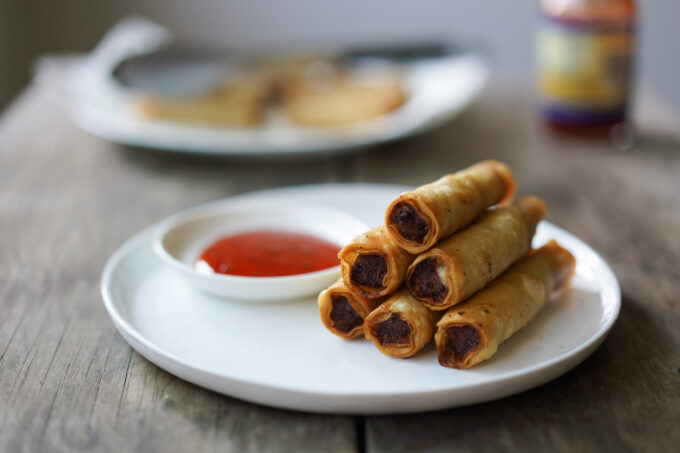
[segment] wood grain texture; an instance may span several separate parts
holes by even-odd
[[[605,141],[557,138],[543,129],[533,116],[529,91],[521,83],[496,81],[460,119],[428,134],[352,156],[314,159],[249,162],[173,155],[118,146],[80,132],[67,120],[65,92],[54,84],[43,83],[28,88],[0,120],[0,451],[355,451],[546,450],[569,451],[671,451],[680,444],[680,266],[680,139],[680,122],[658,101],[643,97],[643,129],[637,145],[629,151],[614,151]],[[515,171],[520,193],[543,196],[549,207],[548,219],[579,236],[603,254],[620,279],[624,297],[621,315],[607,340],[590,358],[562,377],[533,390],[495,402],[433,413],[374,417],[323,416],[272,409],[212,393],[171,376],[133,352],[115,330],[101,303],[98,281],[106,258],[126,239],[144,227],[184,207],[241,192],[284,185],[341,181],[381,182],[418,185],[487,157],[506,161]]]
[[[104,263],[117,246],[140,229],[181,208],[234,193],[274,186],[345,179],[343,165],[331,160],[312,162],[285,162],[272,165],[167,157],[157,153],[119,148],[76,130],[65,115],[66,100],[63,91],[36,85],[24,93],[0,121],[0,451],[198,451],[236,452],[333,450],[354,452],[356,444],[354,419],[344,416],[328,416],[282,411],[235,400],[191,385],[166,373],[133,352],[116,331],[101,303],[99,280]]]
[[[529,91],[514,84],[496,84],[458,121],[423,138],[398,145],[396,152],[414,170],[402,182],[417,185],[442,173],[444,164],[454,170],[484,158],[495,158],[508,163],[516,174],[519,195],[535,194],[544,198],[548,206],[548,219],[585,240],[603,255],[613,268],[622,285],[623,301],[620,317],[606,341],[590,358],[567,374],[536,389],[495,402],[428,414],[372,417],[367,420],[367,452],[426,451],[588,451],[674,451],[680,443],[680,432],[675,428],[680,422],[680,251],[680,121],[674,130],[666,128],[661,142],[645,127],[668,123],[666,114],[655,121],[653,106],[642,105],[646,113],[636,146],[627,151],[615,151],[606,139],[580,139],[560,137],[543,128],[532,112]],[[379,162],[388,156],[377,153],[362,155],[357,163],[360,179],[391,179]],[[407,155],[418,147],[418,164]],[[391,171],[401,175],[397,163]]]

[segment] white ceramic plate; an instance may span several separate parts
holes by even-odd
[[[238,398],[276,407],[317,412],[363,414],[425,411],[476,403],[504,397],[542,384],[566,372],[587,357],[602,342],[618,315],[620,307],[620,292],[617,280],[608,265],[587,245],[574,236],[547,222],[541,222],[534,243],[538,245],[554,238],[573,253],[577,261],[576,274],[570,291],[548,305],[529,325],[503,344],[493,358],[470,370],[457,370],[441,367],[437,362],[435,347],[431,345],[412,358],[404,360],[385,357],[367,340],[345,341],[329,333],[319,321],[315,298],[274,304],[235,303],[194,291],[153,252],[151,243],[154,226],[136,235],[117,250],[106,265],[102,279],[102,292],[106,308],[119,331],[132,347],[153,363],[187,381]],[[356,184],[335,184],[296,187],[257,192],[244,196],[259,199],[299,200],[343,209],[373,226],[381,223],[384,209],[405,188],[400,186]]]
[[[405,84],[410,97],[403,105],[391,113],[375,119],[346,126],[328,127],[299,127],[275,117],[269,120],[262,127],[250,129],[231,128],[164,121],[151,121],[140,119],[133,107],[131,93],[115,83],[110,71],[122,58],[139,53],[153,51],[171,40],[168,30],[148,21],[136,19],[121,22],[109,32],[97,47],[73,72],[70,79],[73,119],[79,127],[92,134],[119,143],[168,151],[247,157],[339,153],[399,139],[432,129],[457,115],[478,95],[487,80],[489,71],[485,62],[479,55],[465,54],[414,61],[405,68]]]

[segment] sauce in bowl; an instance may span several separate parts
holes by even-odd
[[[295,275],[318,271],[339,265],[338,253],[341,247],[331,242],[311,235],[279,231],[262,230],[239,234],[219,239],[202,252],[195,265],[196,269],[202,272],[254,277],[270,277]]]

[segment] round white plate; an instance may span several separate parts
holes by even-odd
[[[268,156],[281,156],[340,153],[403,138],[435,128],[463,111],[482,89],[489,75],[488,67],[483,58],[475,54],[461,54],[413,61],[404,67],[405,83],[409,98],[403,105],[394,111],[378,118],[345,126],[329,127],[300,127],[285,121],[275,115],[258,128],[242,129],[164,121],[152,121],[141,119],[135,110],[131,93],[116,83],[111,74],[112,68],[123,58],[137,53],[153,51],[171,40],[167,30],[149,21],[135,19],[121,22],[108,33],[97,47],[73,72],[70,79],[73,119],[78,126],[91,134],[119,143],[167,151],[247,157]]]
[[[105,305],[118,330],[132,347],[147,359],[173,374],[195,384],[238,398],[276,407],[317,412],[363,414],[425,411],[476,403],[504,397],[542,384],[566,372],[587,357],[602,342],[618,315],[620,307],[620,292],[617,280],[608,265],[586,243],[548,222],[541,222],[534,241],[535,246],[554,238],[572,252],[577,261],[576,275],[569,291],[549,304],[529,325],[505,342],[493,358],[469,370],[458,370],[440,367],[432,344],[411,359],[395,359],[382,355],[369,341],[345,341],[329,333],[319,320],[316,300],[312,298],[281,304],[253,304],[232,302],[195,291],[153,253],[151,241],[155,225],[136,235],[117,250],[107,264],[102,277],[102,292]],[[346,210],[371,225],[379,225],[388,203],[406,188],[399,186],[360,184],[333,184],[295,187],[258,192],[217,202],[228,203],[237,198],[248,197],[321,203]]]

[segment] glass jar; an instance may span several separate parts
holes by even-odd
[[[635,29],[637,10],[634,0],[539,0],[540,24],[536,39],[536,76],[539,114],[551,125],[563,129],[574,129],[609,126],[624,122],[629,104]]]

